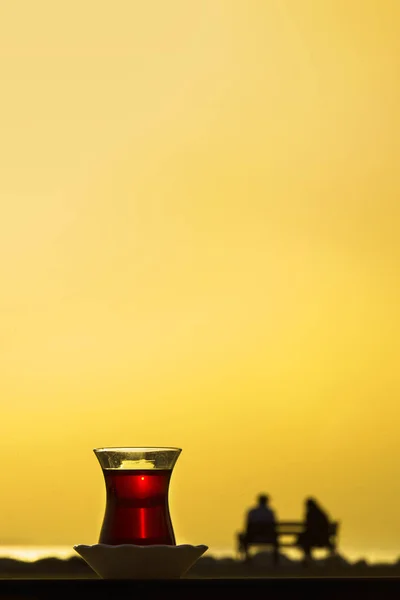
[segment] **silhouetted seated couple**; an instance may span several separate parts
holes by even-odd
[[[275,565],[278,561],[279,557],[279,541],[278,537],[279,529],[279,524],[277,523],[274,511],[269,507],[269,499],[267,495],[261,494],[258,499],[258,505],[247,513],[247,524],[245,533],[239,535],[240,546],[245,552],[248,558],[248,548],[249,544],[253,545],[262,544],[270,544],[273,548],[273,558]],[[306,508],[304,525],[301,532],[297,535],[297,539],[290,545],[300,547],[303,551],[306,559],[311,559],[312,548],[327,548],[334,549],[330,541],[331,531],[331,525],[327,515],[313,498],[308,498],[305,503]],[[283,535],[293,533],[290,529],[283,529],[280,533]]]

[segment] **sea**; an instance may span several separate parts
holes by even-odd
[[[72,546],[61,545],[47,546],[37,546],[0,545],[0,558],[6,557],[28,562],[32,562],[43,558],[52,557],[63,559],[67,559],[73,556],[77,556]],[[379,550],[370,550],[362,551],[350,548],[343,548],[340,553],[352,562],[357,560],[364,559],[371,563],[393,563],[400,560],[400,547],[398,553],[390,552]],[[232,548],[222,548],[210,547],[208,553],[216,558],[234,558],[235,554]],[[289,551],[288,554],[298,558],[296,551]]]

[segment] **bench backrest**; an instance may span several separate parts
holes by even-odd
[[[330,522],[329,525],[329,535],[332,536],[336,537],[337,536],[339,531],[339,527],[340,523],[338,522]]]
[[[282,535],[298,535],[305,531],[305,524],[301,522],[295,523],[281,523],[277,522],[276,524],[271,523],[259,522],[254,523],[250,523],[247,530],[247,535],[249,538],[256,537],[264,537],[268,538],[277,534]],[[339,522],[329,522],[329,537],[335,537],[338,535],[339,527]]]

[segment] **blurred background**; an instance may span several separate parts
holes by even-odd
[[[97,541],[105,504],[104,482],[92,448],[109,445],[172,445],[184,448],[171,480],[170,508],[178,542],[207,543],[212,553],[233,552],[234,535],[243,525],[243,514],[260,490],[268,492],[279,519],[301,519],[304,496],[315,495],[342,526],[340,548],[347,556],[389,560],[400,555],[399,377],[400,225],[399,127],[400,5],[396,0],[218,0],[153,2],[88,0],[0,2],[0,287],[0,337],[1,449],[0,542],[5,553],[30,553]]]

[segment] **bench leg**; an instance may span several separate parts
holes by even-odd
[[[239,533],[237,537],[238,541],[238,552],[240,559],[241,557],[242,559],[246,552],[246,547],[245,538],[243,533]]]
[[[303,564],[304,566],[308,566],[312,561],[312,547],[308,545],[304,545],[302,549],[303,549],[304,555]]]
[[[251,561],[249,560],[251,559],[249,546],[246,543],[244,547],[244,551],[245,561],[247,562]]]
[[[276,566],[279,564],[279,546],[277,545],[273,545],[273,565]],[[246,562],[251,562],[250,546],[245,543],[243,546],[244,558]]]

